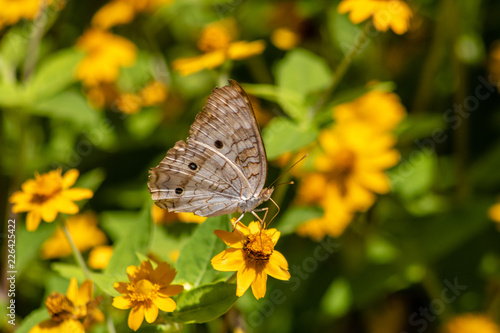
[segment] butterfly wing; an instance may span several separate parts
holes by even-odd
[[[153,199],[161,207],[177,212],[192,212],[201,216],[214,216],[235,212],[242,201],[260,193],[264,185],[267,172],[267,163],[265,151],[252,107],[246,94],[237,82],[230,80],[231,85],[214,89],[203,111],[196,118],[191,128],[187,143],[180,141],[169,151],[161,163],[150,171],[149,188]]]

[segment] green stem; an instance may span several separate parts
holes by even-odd
[[[431,300],[440,300],[442,297],[442,293],[445,288],[440,282],[435,272],[429,267],[427,267],[427,273],[422,281],[422,285],[425,289],[428,295]],[[447,304],[439,314],[436,314],[443,323],[450,319],[454,315],[454,311],[450,308],[450,304]]]
[[[90,272],[86,265],[84,260],[81,254],[75,244],[70,233],[65,224],[60,214],[59,217],[59,223],[65,234],[68,240],[73,251],[73,254],[78,264],[83,271],[87,279],[92,280]]]
[[[328,100],[331,95],[335,90],[346,73],[352,61],[360,52],[367,41],[366,27],[361,33],[355,42],[355,44],[349,51],[342,61],[338,66],[334,72],[332,81],[329,87],[323,94],[316,104],[310,111],[310,118],[312,119],[316,113]]]
[[[46,1],[42,1],[40,9],[40,13],[34,22],[33,25],[32,37],[29,42],[28,47],[26,58],[24,63],[23,78],[22,77],[23,82],[27,82],[33,73],[38,59],[40,45],[47,21],[47,15],[46,10],[47,8]]]

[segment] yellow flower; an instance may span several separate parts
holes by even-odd
[[[78,188],[70,188],[76,181],[79,174],[78,170],[74,169],[67,171],[62,177],[62,169],[57,169],[41,175],[35,172],[35,179],[30,179],[23,183],[21,187],[22,191],[18,191],[12,194],[9,201],[14,204],[12,209],[14,213],[27,212],[27,231],[35,231],[42,219],[46,222],[53,222],[59,212],[67,214],[77,214],[80,208],[73,202],[93,197],[93,193],[90,189]]]
[[[349,19],[356,24],[361,22],[373,16],[373,23],[376,29],[380,31],[386,31],[390,28],[397,34],[402,34],[408,31],[412,14],[410,7],[405,2],[398,0],[343,0],[339,5],[338,10],[340,14],[350,12]]]
[[[134,19],[135,15],[135,8],[129,2],[125,1],[113,1],[107,3],[96,12],[92,18],[91,24],[94,27],[102,29],[108,29],[116,25],[129,23]]]
[[[488,57],[488,69],[491,74],[491,81],[496,83],[498,91],[500,92],[500,84],[497,83],[500,82],[500,40],[497,40],[493,42],[491,46],[491,50]]]
[[[135,62],[137,50],[134,44],[128,40],[124,38],[99,29],[89,29],[78,40],[76,46],[87,54],[79,64],[77,70],[77,78],[81,80],[87,86],[97,85],[103,83],[109,83],[113,82],[118,78],[120,67],[129,67]]]
[[[491,220],[492,219],[497,225],[497,227],[500,231],[500,203],[496,203],[489,209],[488,214]]]
[[[104,317],[101,311],[97,307],[100,299],[92,299],[93,289],[93,283],[89,280],[84,281],[79,289],[76,279],[72,277],[66,295],[54,292],[48,296],[45,303],[51,318],[34,326],[28,333],[67,333],[65,332],[83,333],[95,323],[104,321]]]
[[[97,216],[91,212],[86,212],[86,213],[69,217],[65,223],[68,230],[77,248],[82,252],[83,252],[95,246],[105,244],[106,242],[106,236],[103,231],[97,227]],[[53,235],[42,244],[42,258],[49,259],[68,256],[72,253],[72,248],[62,228],[58,227]]]
[[[162,83],[158,81],[153,81],[144,87],[139,93],[139,95],[142,101],[141,102],[143,106],[150,106],[157,105],[165,101],[167,97],[167,90],[166,86]]]
[[[181,222],[190,223],[198,223],[200,224],[204,222],[207,218],[208,217],[204,217],[198,216],[192,213],[177,213],[177,215],[178,217]]]
[[[212,258],[211,262],[214,269],[221,271],[237,271],[237,287],[236,296],[242,296],[251,285],[255,299],[259,299],[265,296],[266,290],[267,274],[279,280],[289,280],[288,264],[284,256],[274,248],[280,236],[280,232],[275,229],[261,229],[259,222],[251,222],[248,227],[244,226],[241,222],[237,222],[234,232],[229,232],[221,230],[215,230],[214,233],[230,247]]]
[[[145,11],[152,11],[156,9],[160,6],[171,2],[173,0],[151,0],[147,1],[143,0],[115,0],[106,4],[97,11],[94,15],[91,22],[93,27],[104,29],[108,29],[116,25],[130,23],[138,13]]]
[[[489,317],[485,315],[481,314],[477,314],[467,313],[453,318],[447,322],[444,326],[441,331],[443,333],[500,333],[500,329],[498,325]]]
[[[51,5],[54,1],[52,0],[45,1],[39,0],[20,0],[16,1],[8,0],[0,0],[0,28],[5,25],[11,25],[17,22],[22,19],[33,20],[38,16],[41,10],[44,3],[47,6]],[[61,0],[56,2],[55,8],[59,10],[64,6],[64,2],[65,1]]]
[[[88,263],[91,268],[96,269],[102,269],[106,268],[112,256],[113,252],[113,247],[108,245],[101,245],[93,248],[89,254]]]
[[[335,119],[338,123],[357,122],[362,122],[377,130],[385,131],[394,129],[406,115],[406,111],[399,98],[395,93],[373,90],[350,102],[339,105],[334,108],[333,114]]]
[[[278,48],[284,50],[289,50],[297,46],[300,41],[300,36],[294,31],[290,29],[286,28],[278,28],[272,32],[271,36],[271,40],[274,45]]]
[[[119,282],[114,283],[114,288],[124,296],[113,297],[113,306],[120,309],[131,309],[128,320],[128,326],[135,331],[140,327],[144,319],[149,323],[153,323],[157,319],[159,309],[166,312],[171,312],[175,310],[176,304],[170,297],[176,295],[183,291],[183,286],[179,285],[170,285],[176,274],[175,269],[170,268],[169,264],[165,262],[161,263],[154,269],[149,261],[143,261],[139,267],[133,266],[127,267],[127,274],[131,283]]]
[[[333,236],[341,235],[355,211],[364,211],[374,203],[376,197],[375,193],[383,194],[388,192],[390,188],[389,180],[384,171],[398,163],[399,155],[392,147],[395,142],[394,137],[387,133],[379,132],[364,124],[354,122],[336,125],[322,133],[319,139],[323,151],[314,161],[317,172],[316,176],[306,177],[299,188],[299,201],[306,202],[318,202],[325,211],[325,215],[321,220],[326,226],[313,220],[313,225],[322,226],[322,229],[311,232],[311,228],[305,227],[301,229],[302,234],[309,234],[315,237],[324,233]]]
[[[141,103],[141,99],[138,95],[130,93],[125,93],[120,95],[116,101],[116,107],[121,111],[126,114],[133,114],[139,112],[142,106]]]
[[[243,59],[260,54],[264,51],[265,45],[264,41],[260,40],[252,42],[241,41],[235,42],[230,42],[234,39],[233,32],[235,29],[232,21],[225,21],[213,23],[205,28],[198,43],[198,47],[206,53],[199,56],[177,59],[172,64],[173,69],[178,71],[184,76],[206,69],[211,69],[220,66],[227,60],[238,60]]]

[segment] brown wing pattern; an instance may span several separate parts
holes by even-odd
[[[150,171],[150,180],[148,184],[153,200],[161,207],[177,212],[192,212],[201,216],[213,216],[231,213],[237,210],[239,203],[262,191],[267,171],[267,164],[265,152],[252,108],[248,98],[237,82],[231,80],[231,86],[215,89],[209,98],[203,112],[198,115],[190,130],[191,135],[186,142],[180,141],[168,151],[166,156],[158,166]]]

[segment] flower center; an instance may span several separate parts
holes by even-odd
[[[31,203],[38,204],[44,203],[46,201],[52,198],[62,190],[62,178],[59,174],[53,173],[49,173],[36,178],[36,188],[33,194],[31,199]]]
[[[46,299],[45,303],[48,311],[51,317],[54,321],[61,322],[68,319],[73,318],[73,312],[76,310],[73,304],[65,295],[55,292],[54,292]]]
[[[217,50],[222,50],[226,49],[229,45],[232,38],[227,28],[221,23],[215,23],[208,26],[203,30],[200,38],[198,44],[199,49],[205,52],[209,52]]]
[[[265,233],[262,232],[258,233],[249,235],[247,239],[244,244],[243,249],[246,254],[250,260],[254,260],[260,262],[267,262],[274,250],[274,246],[271,237]]]
[[[130,294],[131,299],[137,301],[144,301],[149,300],[156,297],[157,293],[160,288],[158,284],[154,284],[148,280],[147,279],[143,279],[139,281],[138,281],[132,289],[136,289]]]
[[[340,190],[341,195],[346,195],[347,191],[347,179],[352,175],[356,161],[356,157],[354,153],[350,150],[345,149],[339,152],[336,156],[335,166],[330,175],[332,179],[338,186]]]

